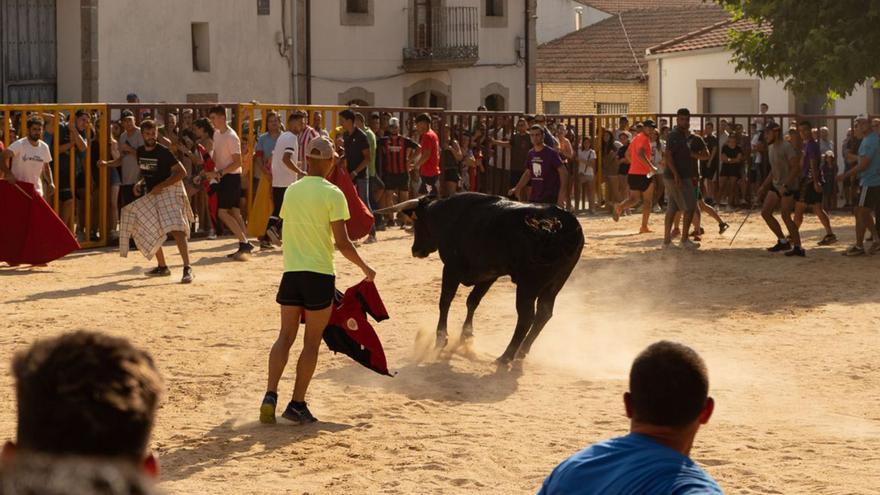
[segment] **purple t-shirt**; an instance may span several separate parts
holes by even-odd
[[[530,173],[530,182],[531,190],[529,202],[557,204],[560,187],[560,181],[559,168],[562,164],[559,153],[555,150],[545,146],[539,153],[533,149],[529,151],[527,159],[527,166]]]
[[[809,140],[804,143],[803,149],[802,170],[802,178],[812,180],[811,169],[810,165],[811,161],[815,160],[817,164],[818,179],[820,183],[824,183],[820,155],[820,147],[818,142],[814,140]]]

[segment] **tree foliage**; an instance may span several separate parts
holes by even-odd
[[[880,79],[880,0],[715,0],[739,18],[748,19],[763,27],[771,27],[770,32],[754,30],[731,33],[730,47],[734,52],[734,59],[738,69],[762,78],[773,79],[784,83],[786,88],[800,95],[828,95],[829,99],[850,95],[856,87],[863,83],[871,83],[872,78]]]

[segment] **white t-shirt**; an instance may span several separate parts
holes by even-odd
[[[271,169],[272,171],[272,187],[287,187],[298,180],[298,174],[286,166],[283,161],[283,157],[287,154],[292,154],[291,161],[296,162],[299,155],[298,150],[298,137],[290,131],[285,131],[277,139],[272,155]]]
[[[23,138],[16,141],[8,147],[14,153],[12,161],[12,172],[17,180],[33,184],[37,192],[43,196],[43,190],[41,176],[45,164],[52,162],[51,152],[48,146],[44,141],[40,140],[36,146],[32,145],[27,138]]]
[[[215,130],[213,137],[213,145],[212,158],[215,164],[216,169],[223,172],[224,175],[229,174],[241,174],[242,170],[240,166],[235,168],[231,168],[233,161],[233,155],[241,155],[241,142],[235,131],[231,128],[227,128],[226,132],[222,132],[218,129]]]
[[[591,149],[586,150],[582,149],[578,151],[578,170],[581,175],[589,176],[593,176],[594,172],[593,167],[589,166],[590,161],[594,161],[594,164],[597,157],[595,150]]]

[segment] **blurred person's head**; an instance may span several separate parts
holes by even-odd
[[[29,140],[33,143],[35,143],[41,139],[43,135],[44,126],[44,122],[42,118],[37,116],[32,116],[27,119],[27,136]]]
[[[151,148],[155,147],[157,143],[158,133],[157,125],[154,121],[150,120],[144,120],[141,124],[141,133],[146,147]]]
[[[631,418],[631,428],[634,432],[667,439],[683,448],[687,454],[699,427],[708,422],[714,409],[714,400],[708,395],[709,383],[707,368],[701,357],[691,348],[681,344],[667,341],[660,341],[649,346],[637,356],[632,365],[629,376],[629,391],[624,394],[624,401],[627,417]]]
[[[431,117],[427,113],[423,113],[418,115],[415,120],[417,132],[421,135],[425,134],[430,128],[431,124]]]
[[[180,129],[190,129],[194,121],[194,111],[190,108],[186,108],[181,111],[180,120]]]
[[[148,495],[159,493],[152,480],[148,479],[140,470],[128,463],[111,460],[79,457],[60,457],[37,455],[30,455],[0,467],[0,495]]]
[[[203,117],[196,120],[193,128],[197,137],[200,139],[211,138],[213,137],[214,129],[211,123],[208,118]]]
[[[74,122],[76,127],[79,131],[83,131],[87,128],[91,121],[91,117],[87,111],[83,109],[80,109],[75,112]]]
[[[273,111],[271,111],[266,114],[266,119],[267,131],[272,134],[279,132],[281,125],[279,114]]]
[[[543,148],[544,136],[543,129],[540,125],[536,124],[529,129],[529,133],[532,145],[536,148]]]
[[[812,139],[813,131],[812,124],[808,121],[802,121],[798,123],[798,129],[801,139],[805,141],[808,141]]]
[[[162,388],[162,380],[149,354],[135,347],[127,340],[94,332],[79,331],[37,341],[27,349],[16,354],[12,362],[12,372],[15,383],[18,417],[16,443],[6,442],[2,456],[4,463],[32,454],[59,456],[77,456],[118,460],[142,467],[148,473],[154,475],[159,471],[156,461],[147,449]]]
[[[391,135],[395,136],[399,135],[400,131],[400,125],[398,117],[391,117],[388,122],[388,130]]]
[[[336,161],[339,157],[332,141],[328,137],[320,136],[307,143],[306,148],[305,155],[308,165],[308,174],[312,176],[318,176],[326,178],[331,174],[335,166]]]
[[[714,124],[710,122],[707,122],[704,127],[705,129],[705,134],[703,135],[707,136],[712,135],[714,132]]]
[[[689,109],[685,108],[680,108],[676,114],[676,125],[680,128],[685,130],[689,129],[690,125],[690,113]]]
[[[829,131],[828,127],[824,126],[823,126],[819,128],[819,136],[822,140],[826,140],[826,142],[829,138]]]
[[[528,125],[527,121],[523,118],[519,118],[521,119],[518,119],[516,125],[516,129],[518,133],[526,133],[528,130]]]
[[[342,128],[349,134],[354,128],[356,123],[356,115],[354,111],[350,109],[347,109],[340,112],[339,115],[341,123]]]
[[[288,115],[288,119],[287,124],[289,131],[295,134],[300,134],[305,128],[307,115],[305,111],[296,110]]]

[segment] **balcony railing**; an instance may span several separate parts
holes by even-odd
[[[417,8],[408,13],[409,33],[407,46],[403,51],[404,69],[411,72],[470,66],[475,64],[479,57],[478,43],[479,37],[479,16],[477,7],[445,7]]]

